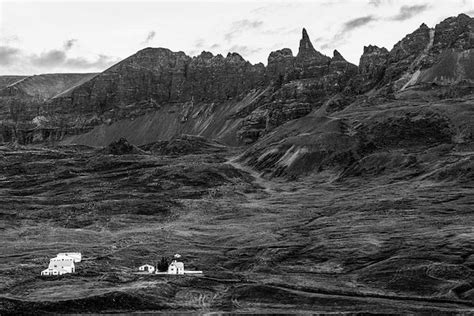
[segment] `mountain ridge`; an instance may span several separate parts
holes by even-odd
[[[469,93],[473,77],[469,66],[472,59],[472,18],[464,14],[446,19],[431,29],[424,24],[401,40],[390,50],[369,45],[365,47],[358,66],[351,64],[335,49],[332,58],[319,53],[312,44],[307,31],[303,29],[298,53],[295,57],[290,49],[284,48],[270,53],[267,65],[250,63],[237,53],[228,53],[226,57],[204,51],[197,56],[191,57],[182,52],[174,52],[166,48],[145,48],[85,81],[55,95],[41,106],[45,124],[32,128],[30,122],[36,117],[26,116],[21,120],[28,128],[19,131],[17,139],[22,143],[28,139],[45,140],[42,136],[30,137],[42,129],[55,129],[55,141],[64,140],[69,143],[78,139],[88,145],[87,136],[74,136],[89,131],[98,135],[112,124],[162,112],[171,113],[174,121],[192,126],[184,128],[175,128],[176,133],[204,133],[210,138],[226,132],[215,127],[208,117],[219,108],[228,108],[213,118],[217,121],[226,121],[228,125],[234,126],[232,145],[253,143],[262,136],[288,121],[307,115],[332,100],[331,108],[337,109],[345,107],[364,94],[369,94],[385,100],[424,94],[416,90],[424,85],[450,86],[453,94]],[[179,135],[166,133],[167,136],[154,135],[160,140]],[[2,138],[8,142],[15,133],[10,131]],[[203,132],[202,121],[207,121],[205,130],[215,130],[211,133]],[[457,89],[456,85],[467,82],[467,86]],[[105,145],[106,139],[101,142],[95,140],[91,143]],[[131,135],[119,135],[133,139]],[[222,130],[227,127],[219,123]],[[259,95],[256,100],[251,95]],[[159,120],[155,124],[165,123]]]

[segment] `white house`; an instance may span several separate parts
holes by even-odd
[[[182,262],[178,262],[177,260],[173,260],[169,266],[168,269],[167,273],[170,274],[184,274],[184,263]]]
[[[75,271],[75,267],[74,260],[71,258],[55,258],[51,259],[49,264],[48,269],[43,270],[40,274],[46,276],[55,275],[61,275],[69,273],[74,273]]]
[[[139,267],[139,271],[144,272],[153,273],[155,271],[155,267],[151,265],[147,264],[143,265]]]
[[[68,252],[66,253],[58,253],[57,258],[71,258],[73,259],[75,263],[81,262],[82,258],[82,257],[81,253],[77,252]]]

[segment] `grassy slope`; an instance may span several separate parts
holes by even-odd
[[[0,89],[19,81],[27,77],[28,76],[0,76]]]

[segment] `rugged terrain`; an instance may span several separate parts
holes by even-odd
[[[114,144],[114,154],[86,147],[24,148],[1,147],[1,175],[2,257],[0,267],[2,283],[0,305],[2,313],[157,310],[244,311],[301,311],[325,312],[344,311],[372,313],[417,312],[455,314],[474,310],[473,199],[472,156],[466,153],[450,154],[445,146],[431,148],[420,155],[442,156],[437,174],[422,168],[414,172],[409,166],[385,176],[372,176],[371,170],[353,168],[346,171],[353,176],[337,181],[327,181],[335,175],[327,171],[291,182],[264,179],[233,161],[236,150],[196,154],[192,149],[174,156],[154,154],[142,149],[140,153],[124,154],[131,151],[122,145],[122,151]],[[147,276],[132,274],[139,264],[158,261],[161,256],[181,252],[188,267],[205,270],[203,277],[177,277]],[[86,259],[79,264],[75,275],[49,278],[40,277],[39,273],[55,253],[67,250],[81,251]]]
[[[235,52],[224,56],[204,52],[195,58],[163,48],[146,48],[101,73],[50,93],[57,84],[26,97],[7,95],[0,107],[2,145],[0,149],[0,236],[3,242],[0,263],[0,314],[152,311],[181,312],[191,311],[268,312],[305,312],[371,314],[474,314],[474,142],[474,104],[473,19],[463,14],[446,19],[431,29],[424,24],[389,49],[366,45],[358,67],[346,61],[336,49],[331,58],[316,51],[304,28],[296,57],[288,47],[271,53],[267,65],[252,65]],[[157,262],[162,255],[182,254],[186,267],[205,271],[202,277],[166,277],[133,274],[140,264]],[[59,251],[81,251],[85,257],[74,275],[46,278],[38,274]],[[0,82],[10,87],[31,79],[3,77]]]

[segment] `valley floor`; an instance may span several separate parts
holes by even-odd
[[[2,241],[0,261],[0,314],[51,312],[56,313],[154,311],[210,311],[284,313],[308,312],[460,314],[474,313],[474,246],[473,181],[434,182],[417,178],[359,177],[334,182],[331,172],[322,172],[292,181],[264,178],[233,160],[238,151],[182,156],[161,156],[149,154],[107,155],[90,148],[68,146],[56,148],[0,148],[0,237]],[[203,276],[159,276],[134,274],[138,266],[145,263],[155,264],[162,256],[182,253],[186,268],[205,271]],[[77,265],[77,274],[46,278],[39,275],[53,255],[62,251],[80,251],[86,259]]]

